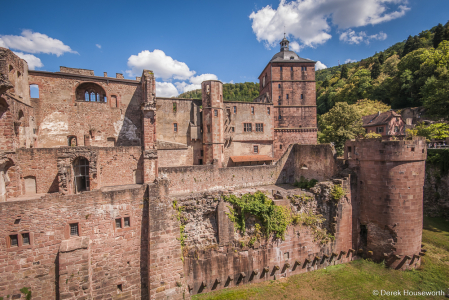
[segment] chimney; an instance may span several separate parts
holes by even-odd
[[[107,77],[107,72],[104,72],[104,77]]]
[[[116,73],[116,78],[120,79],[124,79],[124,78],[123,74],[119,73]]]

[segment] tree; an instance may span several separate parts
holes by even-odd
[[[379,59],[376,59],[372,67],[371,72],[371,78],[373,79],[377,79],[381,73],[380,64],[378,60]]]
[[[378,62],[379,60],[380,65],[384,65],[383,64],[385,60],[385,57],[384,52],[381,52],[378,57]]]
[[[443,41],[444,37],[444,28],[441,23],[439,23],[435,30],[433,41],[433,46],[435,49],[438,48],[439,44]]]
[[[362,126],[362,121],[360,113],[352,106],[344,102],[339,102],[331,109],[320,117],[319,124],[320,131],[319,140],[322,143],[333,143],[339,155],[343,155],[344,144],[346,140],[355,138],[359,136],[363,136],[365,132],[364,128]]]
[[[441,140],[446,139],[449,135],[449,124],[445,123],[436,123],[428,125],[423,124],[425,123],[420,123],[412,129],[407,129],[406,134],[407,132],[407,138],[411,138],[414,136],[421,136],[425,137],[428,142],[432,141],[433,140]]]
[[[362,116],[365,116],[373,114],[380,112],[385,112],[391,110],[391,107],[380,101],[374,100],[365,99],[361,99],[351,106],[356,109],[358,113]]]
[[[403,57],[409,53],[409,52],[413,51],[414,40],[412,36],[410,35],[409,35],[404,46],[401,57]]]
[[[341,70],[340,78],[343,79],[347,79],[348,77],[348,68],[346,64],[344,65],[343,66]]]

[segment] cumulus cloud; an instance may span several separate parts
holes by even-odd
[[[340,41],[346,42],[350,44],[358,44],[362,42],[369,44],[371,40],[384,40],[387,38],[387,34],[383,32],[379,32],[378,34],[370,35],[369,36],[363,31],[357,33],[353,30],[352,29],[348,29],[348,30],[340,34],[340,38],[339,36]]]
[[[290,43],[289,46],[290,49],[295,52],[299,52],[301,49],[301,48],[298,42],[294,41]]]
[[[59,56],[67,52],[72,53],[78,53],[74,51],[68,46],[58,39],[54,39],[46,35],[37,32],[33,32],[30,30],[22,30],[21,36],[11,35],[0,35],[0,46],[17,50],[30,53],[39,53],[54,54]]]
[[[177,89],[172,83],[166,82],[156,82],[156,95],[159,97],[174,97],[178,95],[179,94]]]
[[[326,69],[327,67],[327,66],[319,61],[317,61],[315,65],[315,70],[319,70]]]
[[[345,64],[350,63],[356,62],[356,60],[350,59],[346,59],[345,62]]]
[[[206,74],[202,74],[197,76],[194,76],[190,78],[190,82],[193,84],[200,84],[204,81],[209,80],[218,80],[218,78],[216,75],[207,73]]]
[[[33,70],[36,68],[43,67],[43,64],[39,58],[31,54],[27,54],[20,52],[14,52],[17,56],[23,59],[27,62],[29,69]]]
[[[369,25],[373,25],[392,20],[402,16],[410,9],[407,6],[407,0],[299,0],[288,2],[285,0],[281,0],[277,10],[269,5],[255,12],[252,12],[249,17],[252,21],[252,28],[259,42],[263,41],[270,47],[275,46],[276,42],[282,39],[285,26],[285,32],[297,39],[305,46],[309,46],[313,47],[324,43],[332,37],[329,33],[332,25],[336,26],[340,29],[344,29]]]
[[[96,44],[95,46],[100,49],[101,49],[102,46],[100,44]]]
[[[180,62],[167,55],[161,50],[156,49],[152,52],[145,50],[136,55],[131,55],[128,59],[128,67],[131,69],[126,71],[130,77],[139,76],[142,72],[143,69],[153,70],[156,78],[161,78],[165,80],[172,78],[181,80],[185,80],[193,76],[196,72],[190,70],[188,66],[184,62]]]

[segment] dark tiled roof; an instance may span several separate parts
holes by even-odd
[[[315,63],[315,61],[310,60],[299,57],[295,52],[287,50],[288,51],[281,51],[275,54],[271,60],[269,61],[272,62],[304,62]],[[293,58],[293,59],[290,58],[294,57]]]
[[[389,111],[382,113],[378,113],[362,117],[363,125],[364,127],[368,126],[372,126],[379,125],[387,124],[389,120],[393,117],[401,117],[401,115],[396,113],[393,111]]]

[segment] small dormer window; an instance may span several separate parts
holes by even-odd
[[[292,56],[291,55],[290,60],[294,60],[294,56]]]

